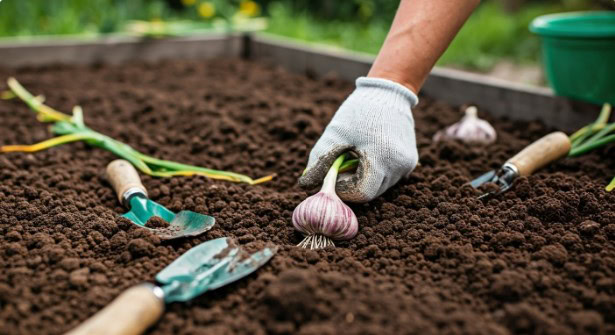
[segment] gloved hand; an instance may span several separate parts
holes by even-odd
[[[342,200],[353,202],[367,202],[377,197],[410,173],[416,166],[418,159],[413,119],[411,110],[418,102],[417,96],[403,85],[385,79],[362,77],[357,79],[355,90],[340,107],[311,151],[306,172],[299,180],[299,186],[310,189],[319,186],[335,159],[345,152],[351,151],[359,156],[360,163],[356,172],[348,178],[340,178],[336,187],[336,192]]]

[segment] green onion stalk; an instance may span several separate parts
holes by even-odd
[[[611,113],[611,104],[605,103],[596,121],[580,129],[569,137],[571,144],[571,149],[569,153],[569,157],[576,157],[615,141],[615,122],[607,123]],[[615,179],[614,177],[606,187],[606,191],[612,191],[615,187]]]
[[[134,149],[130,146],[89,128],[84,123],[82,108],[78,106],[74,107],[72,116],[58,111],[44,104],[44,98],[34,96],[29,92],[14,78],[9,78],[8,85],[13,95],[23,101],[33,110],[37,113],[37,117],[40,122],[54,122],[50,130],[58,136],[42,142],[31,145],[8,145],[0,146],[0,153],[7,152],[35,152],[63,144],[73,142],[82,141],[90,145],[105,149],[130,162],[142,172],[148,175],[158,177],[188,176],[199,175],[214,179],[245,183],[252,185],[261,183],[271,180],[274,175],[253,179],[248,176],[236,173],[216,170],[160,159],[146,155]],[[11,94],[4,93],[2,98],[12,98]]]

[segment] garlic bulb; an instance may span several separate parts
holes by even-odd
[[[465,111],[465,116],[458,122],[450,126],[443,130],[438,131],[433,138],[434,141],[438,141],[448,139],[458,139],[468,143],[480,143],[489,144],[494,142],[497,136],[494,128],[486,121],[477,117],[477,108],[474,106],[470,106]]]
[[[296,207],[293,213],[292,220],[295,229],[307,236],[298,246],[311,249],[319,249],[334,246],[333,240],[347,240],[352,238],[358,233],[358,221],[354,212],[335,194],[335,188],[339,168],[344,160],[345,154],[337,159],[325,177],[321,190],[316,194],[307,198]]]

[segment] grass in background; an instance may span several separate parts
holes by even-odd
[[[530,3],[524,6],[517,12],[513,14],[504,12],[498,3],[492,1],[483,3],[468,20],[439,61],[439,65],[453,65],[470,69],[486,71],[492,68],[499,60],[506,59],[518,64],[539,62],[540,42],[538,37],[529,32],[528,27],[531,21],[537,16],[565,11],[578,10],[585,8],[583,4],[577,2],[566,4],[557,3],[553,4],[536,2]]]
[[[143,20],[200,19],[191,6],[202,2],[184,0],[180,3],[189,4],[183,11],[172,11],[163,0],[0,0],[0,36],[19,36],[65,34],[95,34],[119,31],[127,20]],[[473,70],[488,71],[497,63],[503,59],[517,63],[538,63],[540,49],[539,40],[528,31],[528,25],[533,18],[542,14],[589,8],[588,0],[533,1],[526,4],[518,11],[513,14],[506,13],[495,0],[485,0],[469,19],[440,60],[439,65],[453,66]],[[384,41],[390,24],[388,19],[370,17],[371,10],[357,12],[356,21],[318,19],[306,12],[293,11],[289,0],[268,3],[266,14],[268,18],[267,32],[306,41],[329,44],[352,50],[376,54]],[[365,0],[371,4],[375,2]]]
[[[270,4],[269,9],[269,15],[267,32],[274,34],[306,41],[329,44],[352,50],[364,52],[373,54],[377,53],[385,38],[388,31],[388,24],[383,23],[366,25],[366,24],[342,21],[329,21],[317,20],[305,13],[292,13],[288,6],[279,2]]]
[[[169,10],[163,0],[28,0],[5,0],[0,2],[0,36],[18,36],[41,35],[70,34],[92,34],[112,32],[120,28],[121,24],[131,19],[149,19],[169,17]]]
[[[528,26],[532,19],[543,14],[582,9],[588,5],[577,2],[549,3],[533,2],[526,5],[516,13],[506,13],[495,1],[484,1],[466,23],[438,63],[440,65],[446,65],[481,71],[489,71],[499,60],[506,59],[516,63],[537,63],[539,59],[540,46],[538,38],[528,31]],[[268,32],[301,40],[331,44],[353,50],[376,54],[382,45],[389,27],[389,22],[374,22],[367,24],[356,22],[345,22],[316,20],[306,13],[293,14],[284,3],[271,4]]]

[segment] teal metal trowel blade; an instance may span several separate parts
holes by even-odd
[[[130,206],[130,211],[122,215],[124,217],[132,221],[136,224],[144,227],[149,219],[155,216],[159,217],[168,222],[171,222],[175,218],[175,214],[163,206],[145,197],[139,195],[131,197],[129,202]]]
[[[276,247],[267,247],[255,253],[248,253],[237,246],[230,239],[223,237],[203,243],[189,250],[157,274],[156,281],[161,283],[166,303],[189,300],[207,291],[216,289],[233,282],[252,273],[272,258],[277,251]]]
[[[171,239],[198,235],[211,229],[215,222],[213,217],[189,211],[181,211],[177,215],[159,204],[147,198],[147,191],[140,178],[138,173],[132,164],[125,160],[120,159],[111,162],[107,166],[107,178],[112,185],[120,202],[126,207],[130,207],[130,211],[121,216],[130,220],[135,224],[150,230],[162,239]],[[146,226],[148,220],[153,217],[159,217],[170,224],[168,227],[158,228],[153,229]]]
[[[163,239],[171,239],[189,236],[195,236],[211,229],[215,222],[213,217],[189,211],[180,211],[177,215],[163,206],[155,202],[140,194],[137,194],[129,198],[130,211],[122,215],[136,224],[153,231]],[[145,227],[147,221],[155,216],[159,217],[169,223],[169,227],[165,228],[151,228]]]
[[[197,296],[207,291],[215,289],[235,281],[250,274],[270,260],[277,250],[275,246],[265,248],[256,252],[248,252],[235,244],[233,240],[226,238],[219,238],[198,245],[189,250],[161,271],[155,278],[161,285],[153,285],[149,283],[143,283],[127,289],[102,310],[65,335],[122,334],[141,334],[153,325],[163,315],[165,303],[184,302]]]

